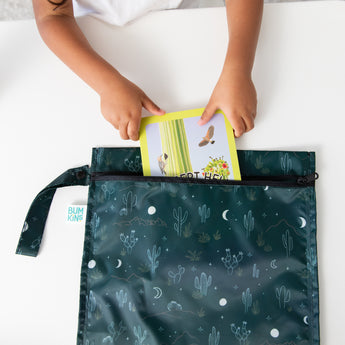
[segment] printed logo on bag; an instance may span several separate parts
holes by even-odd
[[[86,213],[86,206],[82,205],[69,205],[67,211],[67,222],[72,223],[81,223],[85,219]]]

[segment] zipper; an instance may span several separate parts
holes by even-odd
[[[150,182],[180,183],[199,184],[224,185],[237,185],[260,186],[287,187],[303,187],[314,186],[319,176],[317,172],[304,176],[292,175],[270,176],[242,176],[242,180],[209,179],[205,179],[181,177],[167,177],[153,176],[131,175],[122,175],[118,172],[93,172],[91,175],[91,181],[131,181]]]

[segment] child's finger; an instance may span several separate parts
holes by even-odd
[[[144,108],[154,115],[164,115],[165,113],[165,111],[161,109],[150,99],[145,95],[142,101],[142,104]]]
[[[119,131],[120,137],[124,140],[128,140],[129,138],[127,132],[128,123],[121,123],[119,126]]]
[[[228,118],[233,128],[235,137],[237,138],[244,134],[246,130],[246,125],[242,117],[238,116],[230,115]]]
[[[133,120],[128,123],[127,131],[129,138],[130,139],[134,141],[138,140],[139,138],[139,121],[133,121]]]
[[[209,102],[205,108],[203,113],[199,121],[198,122],[199,125],[203,125],[207,123],[213,116],[215,112],[216,112],[218,108],[215,103],[211,102]]]
[[[243,116],[243,120],[245,124],[245,131],[247,132],[253,129],[254,127],[254,115],[249,115],[244,117]]]

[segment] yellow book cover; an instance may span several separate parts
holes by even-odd
[[[140,146],[142,159],[143,171],[144,176],[171,176],[200,178],[241,180],[233,130],[230,123],[225,117],[222,111],[218,110],[208,123],[200,127],[197,123],[202,115],[204,108],[182,111],[166,114],[162,116],[151,116],[142,118],[140,129]]]

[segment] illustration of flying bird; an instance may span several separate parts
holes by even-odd
[[[165,175],[166,175],[166,173],[165,168],[167,164],[167,160],[168,156],[166,153],[164,153],[157,158],[159,167],[162,174]]]
[[[201,147],[207,145],[209,143],[213,144],[216,142],[213,140],[211,140],[214,134],[214,127],[212,124],[208,129],[205,137],[203,137],[203,140],[199,143],[199,147]]]

